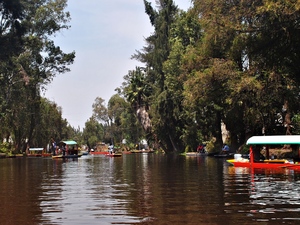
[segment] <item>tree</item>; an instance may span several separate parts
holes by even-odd
[[[97,121],[95,117],[91,117],[85,124],[85,127],[82,134],[84,142],[86,143],[89,148],[90,149],[95,147],[99,141],[103,141],[104,139],[104,127],[102,124]]]
[[[100,97],[97,97],[95,100],[95,101],[92,106],[93,110],[93,115],[99,122],[103,122],[106,126],[109,126],[110,124],[109,116],[108,115],[108,111],[105,105],[105,100]]]
[[[4,51],[6,59],[1,62],[0,67],[1,79],[0,83],[3,88],[1,94],[1,98],[6,100],[6,104],[1,104],[2,112],[1,120],[6,121],[8,126],[14,122],[15,126],[20,128],[21,124],[16,124],[17,121],[23,121],[22,125],[26,124],[29,126],[24,128],[24,130],[17,129],[15,133],[17,148],[19,148],[23,138],[26,137],[30,144],[36,129],[39,129],[40,117],[41,113],[40,109],[41,101],[40,92],[43,87],[52,80],[57,73],[61,73],[69,71],[68,65],[72,64],[75,56],[74,52],[67,54],[62,51],[59,47],[55,45],[51,38],[56,33],[69,27],[67,24],[70,19],[69,13],[64,11],[67,4],[67,0],[57,0],[53,1],[47,0],[37,0],[29,2],[20,0],[8,3],[8,1],[0,1],[3,7],[1,13],[6,30],[0,30],[4,35],[0,36],[0,42],[7,42],[9,34],[13,35],[17,32],[14,48]],[[18,108],[12,108],[13,106],[18,107],[23,106],[22,113],[27,113],[25,123],[17,113],[9,113],[18,111]],[[19,98],[12,98],[17,92],[20,93]],[[5,131],[10,133],[9,126]]]
[[[231,139],[236,142],[238,140],[243,143],[248,135],[258,134],[262,134],[262,131],[270,134],[283,132],[282,128],[284,124],[289,124],[288,119],[283,123],[284,118],[290,118],[292,113],[298,108],[297,104],[298,80],[295,75],[295,67],[290,64],[292,61],[294,65],[298,63],[298,54],[294,55],[295,49],[299,47],[299,26],[297,22],[299,17],[299,3],[287,1],[282,1],[278,4],[271,1],[235,1],[229,2],[208,0],[204,1],[195,0],[194,3],[196,12],[201,15],[200,19],[205,35],[201,46],[203,58],[220,58],[234,63],[237,70],[239,75],[234,75],[228,83],[231,88],[227,99],[228,105],[228,110],[224,112],[224,120],[231,134]],[[282,113],[282,106],[284,105],[287,113]],[[237,129],[236,122],[239,121],[240,129]]]

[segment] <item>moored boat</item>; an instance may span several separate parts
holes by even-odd
[[[90,154],[93,155],[104,155],[108,154],[108,151],[91,151]]]
[[[51,157],[52,155],[52,153],[42,153],[42,157]]]
[[[78,158],[82,156],[81,154],[75,155],[60,155],[62,154],[53,156],[52,155],[52,159],[67,159]]]
[[[28,149],[29,153],[28,152],[27,157],[42,157],[42,154],[44,149],[42,148],[30,148]]]
[[[246,144],[250,146],[249,160],[239,156],[232,159],[226,161],[236,167],[240,167],[261,168],[263,169],[268,168],[272,169],[281,168],[286,168],[296,170],[300,170],[300,164],[292,160],[282,159],[270,159],[269,154],[269,145],[296,145],[299,149],[300,141],[300,135],[272,135],[268,136],[254,136],[248,139]],[[266,159],[261,160],[256,157],[260,153],[259,150],[255,150],[254,147],[258,148],[261,146],[266,146]]]

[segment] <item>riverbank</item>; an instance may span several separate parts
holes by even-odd
[[[270,148],[269,151],[269,155],[270,157],[273,156],[276,158],[286,158],[284,159],[289,158],[294,158],[295,154],[294,156],[292,149],[288,147],[289,148],[285,147],[287,148]],[[260,152],[265,156],[266,156],[266,150],[264,149]]]

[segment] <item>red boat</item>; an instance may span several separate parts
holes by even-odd
[[[91,151],[90,154],[93,155],[104,155],[108,154],[108,151]]]
[[[300,170],[300,164],[292,160],[280,159],[269,159],[269,145],[296,145],[299,149],[300,141],[300,135],[272,135],[270,136],[254,136],[248,139],[246,144],[251,146],[250,147],[249,159],[245,159],[241,157],[236,157],[233,159],[227,160],[227,162],[236,167],[262,168],[262,169],[266,168],[275,169],[286,168],[294,170]],[[254,146],[266,146],[266,160],[255,160]]]

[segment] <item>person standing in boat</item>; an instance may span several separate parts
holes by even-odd
[[[112,154],[114,153],[114,147],[115,146],[111,145],[109,147],[109,153]]]
[[[63,144],[61,148],[63,156],[67,155],[66,154],[66,150],[64,145]]]
[[[52,137],[51,140],[51,148],[53,156],[57,155],[56,154],[56,146],[57,146],[55,141]]]

